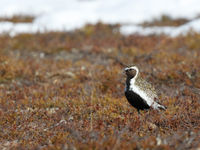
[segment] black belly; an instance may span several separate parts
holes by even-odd
[[[139,95],[132,91],[127,91],[126,90],[125,95],[129,103],[139,111],[140,110],[149,109],[150,107],[149,106],[144,99],[142,99]]]

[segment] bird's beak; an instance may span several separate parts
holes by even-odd
[[[123,70],[123,73],[126,74],[126,70]]]

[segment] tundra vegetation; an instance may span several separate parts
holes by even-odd
[[[153,35],[143,36],[135,34],[127,36],[122,35],[119,31],[120,24],[112,25],[100,23],[93,25],[89,24],[80,29],[66,32],[52,32],[28,34],[19,34],[13,37],[6,34],[0,34],[0,149],[103,149],[176,149],[195,149],[200,147],[199,141],[200,131],[200,34],[192,31],[185,35],[181,35],[177,37],[170,37],[166,35]],[[137,65],[140,69],[142,77],[154,85],[157,90],[161,103],[169,108],[165,111],[158,112],[153,110],[141,112],[139,117],[137,112],[127,101],[124,95],[124,91],[125,75],[123,73],[124,65]]]

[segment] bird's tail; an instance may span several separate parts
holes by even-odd
[[[159,110],[166,110],[168,108],[166,106],[156,103],[154,103],[153,106],[154,109]]]
[[[166,106],[158,104],[158,109],[161,110],[166,110],[168,108]]]

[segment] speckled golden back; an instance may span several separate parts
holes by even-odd
[[[155,88],[149,83],[145,80],[143,80],[138,74],[138,76],[135,81],[135,84],[149,96],[149,97],[154,98],[158,98]]]

